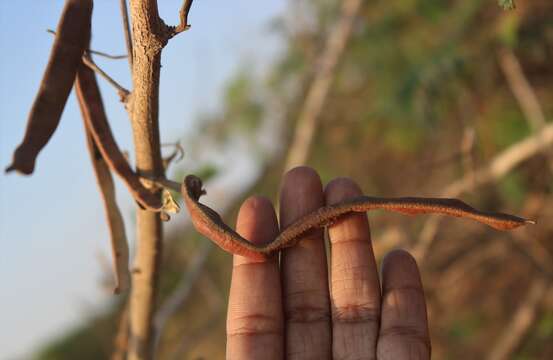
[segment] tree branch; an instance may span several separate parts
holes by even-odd
[[[114,341],[113,348],[113,352],[111,356],[110,360],[124,360],[127,353],[128,348],[129,326],[129,309],[127,303],[122,310],[119,321],[117,332]]]
[[[534,132],[538,131],[547,124],[544,113],[537,96],[526,76],[518,59],[512,50],[507,48],[503,48],[498,51],[498,58],[500,66],[512,92],[520,107],[527,121]],[[544,154],[548,159],[550,172],[553,174],[553,151],[544,149]]]
[[[130,0],[130,13],[132,21],[133,59],[133,99],[130,113],[135,147],[137,171],[141,176],[164,177],[164,171],[160,148],[160,140],[158,118],[160,65],[161,51],[166,42],[164,35],[166,27],[159,17],[156,0]],[[137,209],[137,246],[133,274],[133,285],[130,298],[130,334],[128,360],[153,359],[153,348],[154,330],[152,324],[152,319],[157,297],[162,247],[162,227],[159,213]],[[151,183],[147,182],[148,186],[152,187]]]

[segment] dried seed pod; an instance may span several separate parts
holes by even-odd
[[[99,150],[90,131],[85,123],[87,146],[103,201],[110,233],[111,245],[112,250],[116,284],[114,293],[119,293],[128,290],[130,286],[129,257],[129,251],[123,218],[116,201],[115,190],[113,179],[110,172],[109,167]],[[80,104],[84,120],[84,107]]]
[[[153,193],[143,185],[139,177],[131,168],[128,162],[119,148],[111,131],[104,108],[99,89],[94,72],[83,63],[79,68],[75,86],[79,102],[83,107],[83,116],[103,157],[114,172],[120,176],[137,202],[146,209],[156,211],[160,211],[163,206],[162,200],[160,196]]]
[[[14,152],[12,164],[6,168],[6,173],[15,170],[21,173],[29,175],[34,171],[35,161],[38,154],[47,143],[57,127],[76,75],[83,54],[88,44],[90,36],[90,29],[92,10],[92,0],[67,0],[59,23],[56,32],[56,36],[45,72],[28,118],[24,139]]]
[[[181,187],[181,191],[193,223],[198,232],[207,237],[228,252],[256,259],[263,259],[284,248],[295,245],[302,235],[312,229],[327,226],[342,216],[352,212],[363,212],[380,209],[410,215],[434,213],[471,219],[485,224],[499,230],[510,230],[528,224],[534,224],[534,221],[507,214],[484,212],[473,208],[458,199],[434,198],[417,198],[413,197],[397,198],[389,198],[361,196],[335,204],[322,207],[302,217],[282,231],[272,242],[264,245],[253,244],[245,239],[224,223],[219,214],[207,206],[199,202],[199,198],[205,193],[201,179],[193,175],[188,175]]]

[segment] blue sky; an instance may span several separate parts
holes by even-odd
[[[110,299],[100,284],[103,255],[110,262],[108,234],[101,203],[86,150],[80,114],[73,95],[71,95],[56,133],[38,158],[34,174],[29,177],[0,174],[0,240],[3,246],[0,256],[0,317],[3,329],[0,338],[0,358],[4,359],[31,352],[39,344],[59,334],[97,310]],[[273,17],[283,12],[286,5],[284,0],[258,2],[240,0],[229,2],[210,0],[196,0],[190,16],[191,30],[174,38],[163,51],[160,107],[161,141],[168,142],[178,139],[190,129],[199,113],[217,110],[225,82],[243,62],[261,67],[271,62],[278,50],[279,42],[275,35],[270,33],[268,24]],[[12,152],[22,138],[28,113],[44,70],[53,39],[45,30],[56,27],[63,0],[0,1],[0,24],[3,30],[0,34],[0,164],[2,169],[10,163]],[[94,7],[92,48],[116,55],[125,51],[117,0],[97,0]],[[132,139],[128,119],[113,89],[100,80],[104,99],[113,130],[122,149],[132,150]],[[127,61],[95,59],[110,74],[125,86],[130,87]],[[118,184],[118,197],[126,219],[129,238],[134,239],[133,203],[124,187]],[[168,24],[177,24],[180,0],[160,0],[160,14]]]

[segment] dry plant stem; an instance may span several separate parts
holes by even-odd
[[[500,66],[507,81],[525,116],[528,120],[535,131],[546,124],[545,117],[542,109],[536,95],[527,79],[517,58],[511,49],[503,48],[498,51],[498,58]]]
[[[487,359],[490,360],[497,360],[510,359],[536,320],[536,317],[540,303],[543,301],[548,289],[548,282],[546,278],[540,276],[533,281],[527,291],[527,294],[515,312],[510,322],[500,336],[497,341],[492,347]]]
[[[529,123],[533,131],[539,131],[546,123],[545,116],[536,94],[524,73],[523,69],[518,59],[512,50],[507,48],[502,48],[498,53],[498,57],[501,68],[510,88],[522,111],[525,117]],[[544,154],[548,159],[550,172],[553,173],[553,151],[544,149]]]
[[[123,218],[118,207],[116,200],[114,183],[108,166],[97,147],[90,131],[85,123],[88,152],[91,159],[99,188],[102,196],[110,233],[111,245],[113,257],[113,263],[115,270],[115,276],[116,286],[113,293],[118,293],[126,291],[130,288],[129,258],[129,252],[128,245]],[[84,118],[84,108],[81,104],[81,109]]]
[[[340,17],[335,27],[331,32],[327,40],[323,53],[320,58],[320,62],[317,66],[312,83],[307,93],[305,102],[298,119],[294,137],[290,146],[285,164],[285,169],[290,169],[298,165],[302,165],[306,162],[317,126],[317,122],[323,108],[324,103],[329,92],[331,84],[333,80],[336,67],[345,49],[351,33],[356,16],[361,7],[363,0],[344,0],[343,3]]]
[[[542,128],[539,132],[511,146],[496,156],[488,165],[477,170],[473,173],[466,176],[452,183],[445,188],[441,195],[445,197],[458,197],[468,190],[498,180],[522,162],[553,145],[553,124],[548,124]],[[433,217],[426,222],[419,238],[412,252],[418,262],[422,262],[434,240],[441,219],[437,217]]]
[[[119,60],[128,58],[127,57],[127,55],[114,55],[99,51],[95,50],[87,50],[92,54],[97,55],[103,57],[114,60]]]
[[[188,22],[188,17],[193,1],[194,0],[184,0],[183,4],[179,12],[180,23],[179,25],[175,27],[174,32],[172,36],[173,36],[179,33],[187,30],[190,28],[190,24]]]
[[[210,239],[227,252],[257,259],[263,259],[286,247],[295,246],[301,235],[313,229],[326,226],[335,222],[344,215],[353,212],[363,212],[380,209],[410,215],[434,213],[466,218],[480,222],[499,230],[509,230],[528,224],[533,224],[533,221],[502,213],[490,213],[477,210],[457,199],[435,198],[416,198],[412,197],[400,198],[389,198],[361,196],[337,204],[324,206],[300,219],[282,231],[271,243],[264,245],[257,245],[249,242],[224,223],[219,215],[214,210],[198,202],[199,198],[205,193],[200,179],[193,175],[188,175],[183,183],[181,192],[191,217],[192,222],[197,231]]]
[[[132,41],[130,29],[130,25],[128,15],[127,0],[120,0],[120,9],[122,18],[123,30],[125,37],[125,42],[127,50],[127,56],[130,69],[132,75],[133,65],[133,56]]]
[[[99,88],[93,71],[84,65],[81,65],[78,72],[76,84],[76,90],[87,127],[92,134],[102,156],[113,171],[122,179],[137,202],[145,208],[154,211],[159,211],[162,206],[161,200],[143,185],[139,177],[131,168],[129,164],[119,148],[111,131],[104,108]]]
[[[115,87],[122,102],[127,102],[130,94],[128,90],[123,87],[100,68],[91,58],[88,54],[85,54],[82,59],[83,63],[89,67],[89,68],[97,73],[101,76],[111,85]]]
[[[15,170],[21,173],[29,175],[34,171],[35,161],[38,154],[47,143],[59,124],[60,119],[75,78],[78,67],[81,62],[81,57],[88,44],[90,33],[90,25],[92,10],[92,0],[67,0],[57,28],[57,32],[48,63],[36,97],[30,112],[24,138],[22,142],[14,152],[12,164],[6,168],[6,172]]]
[[[138,174],[144,176],[163,177],[164,171],[160,148],[158,116],[160,64],[161,51],[167,40],[167,27],[159,17],[156,0],[130,0],[130,12],[132,23],[133,55],[133,98],[131,110],[131,116]],[[160,214],[138,209],[137,216],[137,246],[133,274],[133,284],[130,297],[130,335],[128,359],[132,360],[153,358],[154,329],[152,325],[153,314],[156,302],[162,246],[162,228]],[[157,198],[161,195],[156,193]]]
[[[117,333],[114,340],[113,351],[111,356],[111,360],[125,360],[128,348],[129,326],[129,310],[127,304],[123,309],[119,321]]]

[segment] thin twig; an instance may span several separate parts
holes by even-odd
[[[180,24],[174,28],[174,30],[172,36],[174,36],[184,31],[188,30],[191,26],[188,22],[188,17],[193,1],[194,0],[184,0],[183,4],[179,12]]]
[[[519,346],[535,321],[539,306],[543,299],[548,289],[548,282],[546,278],[542,277],[538,277],[530,285],[526,296],[522,301],[518,308],[515,312],[509,324],[504,329],[502,333],[498,338],[497,342],[493,345],[487,359],[490,360],[498,360],[509,359],[518,346]]]
[[[123,59],[127,58],[127,55],[114,55],[99,51],[90,49],[88,51],[92,54],[93,54],[104,57],[110,59],[116,60]],[[46,31],[51,34],[54,35],[56,35],[56,31],[55,31],[51,29],[47,29]]]
[[[126,0],[120,0],[120,8],[122,19],[123,27],[125,38],[125,42],[127,50],[128,60],[129,66],[132,75],[133,67],[133,55],[132,40],[129,21],[127,5]]]
[[[544,230],[540,235],[540,239],[533,235],[528,231],[523,232],[515,232],[511,234],[511,238],[518,251],[527,256],[534,266],[546,276],[553,280],[553,258],[549,250],[542,244],[541,239],[549,239],[551,234],[549,234]],[[546,196],[545,193],[539,193],[528,196],[525,206],[526,213],[536,218],[547,209],[548,206],[551,206],[551,199],[553,199],[553,195]]]
[[[503,48],[498,51],[498,59],[500,66],[512,92],[520,107],[527,121],[534,132],[539,131],[542,127],[546,125],[546,121],[544,113],[537,96],[526,76],[518,59],[511,49]],[[553,151],[544,151],[544,155],[548,158],[550,172],[553,174]]]
[[[513,51],[507,48],[503,48],[498,51],[498,59],[500,66],[507,81],[526,118],[527,118],[534,129],[538,129],[546,123],[544,114],[536,95],[531,86],[524,73],[521,65]]]
[[[293,139],[291,143],[285,163],[285,170],[289,169],[295,166],[303,165],[307,159],[316,129],[318,121],[333,80],[336,67],[345,49],[351,33],[355,19],[361,7],[363,0],[345,0],[343,3],[340,17],[336,26],[331,32],[328,38],[314,77],[306,96],[305,101],[298,119]]]
[[[463,137],[461,142],[461,146],[462,162],[465,176],[474,177],[474,165],[473,152],[475,141],[475,131],[473,127],[466,127],[463,133]]]
[[[96,55],[110,59],[117,60],[122,59],[126,59],[127,57],[127,55],[113,55],[103,52],[95,50],[89,50],[90,53]]]
[[[535,155],[553,144],[553,124],[548,124],[538,132],[511,146],[496,156],[488,165],[477,170],[473,174],[469,174],[447,186],[441,194],[442,197],[458,197],[468,190],[498,180],[522,162]],[[435,238],[441,218],[432,216],[425,224],[417,242],[413,249],[413,254],[417,259],[417,261],[422,262]]]
[[[111,360],[124,360],[128,349],[129,323],[129,313],[128,304],[126,304],[123,309],[121,313],[117,332],[114,340],[113,351],[111,358]]]
[[[85,54],[82,58],[83,63],[102,77],[111,85],[116,88],[121,101],[126,104],[129,98],[130,92],[122,86],[101,69],[92,59],[89,55]]]
[[[430,283],[434,284],[436,289],[450,289],[450,291],[436,291],[439,296],[454,298],[458,296],[458,288],[451,285],[462,283],[463,278],[474,276],[475,270],[488,261],[494,259],[501,258],[508,254],[510,249],[506,243],[492,238],[483,246],[478,246],[477,251],[468,251],[456,259],[438,274],[438,278]],[[473,279],[467,280],[472,281]]]

